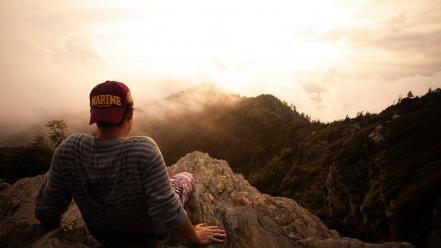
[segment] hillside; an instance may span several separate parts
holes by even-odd
[[[300,141],[285,149],[268,164],[259,170],[248,175],[249,180],[260,189],[268,193],[294,198],[318,215],[329,225],[346,235],[351,235],[372,241],[397,240],[406,240],[423,247],[440,243],[441,177],[441,90],[419,98],[404,99],[398,104],[390,107],[377,115],[367,115],[330,124],[316,129]]]
[[[137,116],[136,133],[153,137],[161,147],[167,164],[173,164],[181,157],[187,153],[196,150],[204,151],[226,160],[230,162],[234,170],[246,175],[250,172],[258,169],[284,148],[292,143],[292,139],[300,137],[319,124],[313,124],[303,115],[293,110],[290,106],[271,95],[262,95],[250,98],[234,96],[218,91],[214,94],[211,89],[201,90],[187,90],[168,97],[164,103],[159,103],[161,110],[158,111],[158,106],[149,106],[154,110]],[[157,112],[162,113],[158,118]]]
[[[423,247],[438,242],[441,228],[438,214],[440,209],[441,155],[441,89],[421,97],[404,99],[378,114],[361,114],[355,118],[334,122],[330,124],[312,123],[307,118],[273,96],[266,95],[250,98],[241,98],[232,103],[220,101],[205,105],[200,110],[182,112],[166,119],[147,122],[143,132],[155,138],[160,146],[168,164],[172,164],[180,157],[193,150],[201,150],[228,161],[235,172],[241,173],[256,187],[266,193],[295,199],[319,216],[329,225],[344,234],[375,242],[391,240],[406,240]],[[179,101],[185,92],[170,100]]]
[[[441,242],[440,196],[441,182],[441,88],[420,97],[405,98],[378,114],[364,114],[327,124],[311,122],[305,114],[298,113],[295,108],[270,95],[262,95],[250,98],[231,95],[209,87],[191,89],[174,94],[160,101],[136,107],[134,134],[151,136],[157,141],[168,165],[174,164],[185,154],[197,150],[207,152],[212,156],[228,161],[234,172],[243,174],[250,183],[261,191],[272,195],[292,198],[321,218],[327,225],[345,235],[373,242],[396,240],[408,241],[420,247],[431,247]],[[82,128],[75,126],[74,131]]]
[[[329,229],[315,216],[291,199],[271,196],[260,193],[241,176],[232,172],[226,161],[216,160],[201,152],[195,152],[187,155],[169,168],[170,175],[184,171],[193,173],[195,180],[195,192],[189,200],[187,211],[194,224],[202,222],[218,225],[225,229],[227,233],[227,238],[224,244],[207,246],[211,247],[290,247],[319,248],[324,247],[408,248],[413,247],[407,243],[397,243],[369,244],[356,239],[340,237],[337,232]],[[35,196],[44,176],[22,179],[8,189],[0,192],[0,217],[0,247],[98,247],[99,245],[87,232],[83,221],[76,205],[73,202],[61,221],[65,223],[73,223],[67,231],[59,229],[48,232],[35,220],[33,213]],[[164,242],[149,240],[135,244],[128,244],[124,247],[185,247],[182,241],[174,234]]]

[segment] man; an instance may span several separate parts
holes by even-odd
[[[133,101],[128,87],[123,82],[107,81],[94,87],[90,94],[90,124],[97,123],[98,131],[97,137],[84,134],[72,135],[60,144],[54,153],[48,175],[38,194],[35,212],[37,219],[48,228],[56,228],[60,226],[61,215],[65,212],[73,198],[78,206],[90,233],[101,243],[108,246],[116,246],[153,237],[161,239],[175,230],[191,243],[208,244],[214,242],[223,242],[225,235],[224,231],[215,226],[193,225],[187,216],[183,206],[194,188],[193,176],[188,173],[180,173],[170,179],[161,153],[155,142],[150,137],[138,136],[128,137],[133,121]]]

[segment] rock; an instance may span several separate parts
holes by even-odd
[[[373,142],[377,144],[380,143],[384,142],[385,140],[383,133],[384,132],[383,129],[382,125],[377,125],[375,128],[368,136]]]
[[[4,181],[0,179],[0,191],[4,190],[10,187],[10,184],[5,181]]]
[[[291,199],[280,197],[273,197],[259,192],[246,181],[241,175],[233,173],[226,161],[212,159],[207,153],[194,152],[187,155],[169,168],[170,175],[185,171],[193,173],[196,183],[196,192],[192,195],[186,208],[190,218],[194,224],[202,222],[217,225],[225,229],[228,236],[224,244],[214,245],[212,247],[388,247],[413,247],[407,243],[396,243],[368,244],[356,239],[346,238],[341,238],[336,231],[328,229],[319,218],[315,216]],[[61,220],[65,223],[73,223],[67,231],[59,229],[48,232],[41,226],[35,218],[33,213],[37,191],[44,179],[44,175],[31,178],[21,179],[9,188],[0,193],[0,247],[98,247],[99,245],[87,232],[83,221],[76,205],[73,202]],[[156,242],[158,247],[185,247],[174,234],[171,239],[166,242]],[[142,246],[150,247],[151,243]]]

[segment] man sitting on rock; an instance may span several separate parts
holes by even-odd
[[[128,87],[123,82],[107,81],[94,87],[90,94],[90,124],[96,123],[98,128],[97,136],[82,134],[72,135],[59,145],[53,156],[49,172],[38,194],[35,212],[37,218],[42,224],[51,229],[59,227],[61,215],[65,212],[73,198],[78,206],[89,231],[102,244],[111,246],[155,238],[162,239],[175,230],[191,243],[206,244],[224,241],[225,235],[224,231],[215,226],[193,225],[187,216],[183,206],[194,189],[193,176],[189,173],[179,173],[170,179],[161,152],[153,139],[143,136],[128,136],[133,122],[133,101]]]

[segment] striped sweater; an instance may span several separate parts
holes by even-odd
[[[50,169],[45,182],[40,189],[37,197],[35,213],[38,220],[43,224],[49,227],[58,227],[60,223],[60,217],[66,210],[72,199],[76,202],[91,234],[100,242],[106,243],[110,241],[139,239],[148,236],[162,237],[183,224],[187,218],[182,205],[171,187],[170,181],[162,155],[154,140],[148,137],[130,137],[98,142],[94,136],[83,134],[77,134],[71,136],[59,145],[53,156]]]

